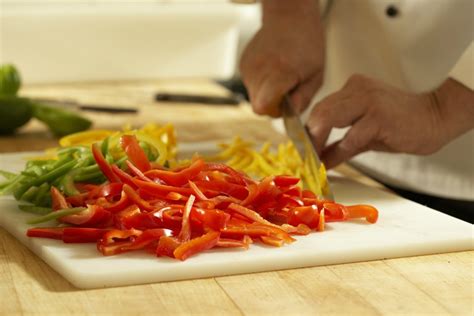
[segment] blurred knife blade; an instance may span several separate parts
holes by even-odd
[[[322,191],[322,197],[330,200],[334,200],[334,196],[331,190],[328,179],[326,181],[322,186],[319,182],[319,171],[322,164],[306,127],[303,124],[299,116],[295,111],[290,99],[288,95],[285,95],[280,105],[281,110],[286,132],[289,137],[295,146],[296,149],[304,162],[309,164],[310,168],[309,169],[320,186]]]

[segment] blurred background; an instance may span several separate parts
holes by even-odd
[[[21,70],[22,80],[25,84],[117,80],[130,80],[203,77],[228,81],[236,76],[239,56],[245,44],[259,27],[260,17],[258,5],[254,4],[237,5],[225,0],[139,0],[131,1],[109,0],[0,0],[0,64],[13,63]]]

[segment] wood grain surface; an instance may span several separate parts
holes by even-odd
[[[58,315],[81,314],[102,315],[106,314],[123,315],[473,315],[474,305],[474,252],[453,253],[309,268],[175,282],[91,290],[79,290],[75,288],[4,230],[0,228],[0,315]],[[248,104],[232,107],[173,104],[157,104],[152,100],[155,92],[186,92],[225,95],[227,91],[206,80],[176,80],[163,82],[147,82],[71,84],[26,87],[21,92],[24,96],[74,100],[78,102],[118,106],[136,106],[141,110],[139,115],[88,114],[98,128],[118,128],[127,123],[138,126],[149,121],[161,123],[171,121],[177,128],[180,141],[202,141],[227,140],[237,134],[256,140],[282,141],[283,137],[275,133],[267,119],[254,116]],[[39,150],[56,145],[56,141],[41,124],[32,121],[14,136],[0,137],[0,152]],[[378,184],[346,166],[338,169],[347,176],[372,185]]]

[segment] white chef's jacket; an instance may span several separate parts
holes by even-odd
[[[329,8],[325,20],[326,28],[327,60],[324,84],[313,100],[313,104],[328,94],[341,88],[352,74],[358,73],[382,80],[407,91],[421,92],[433,90],[450,77],[462,83],[469,88],[474,89],[474,0],[334,0],[328,2]],[[351,162],[366,173],[385,183],[417,192],[461,200],[474,200],[474,130],[456,139],[437,153],[427,156],[373,152],[364,153],[354,158]],[[330,142],[342,137],[344,130],[335,130],[331,135]]]

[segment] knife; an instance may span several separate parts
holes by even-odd
[[[322,164],[317,153],[308,131],[306,127],[303,124],[299,116],[295,111],[290,99],[288,95],[285,95],[280,105],[281,110],[286,132],[289,137],[295,146],[296,149],[305,164],[309,164],[309,169],[313,174],[314,179],[317,181],[319,186],[322,186],[319,182],[319,171]],[[334,200],[334,196],[331,189],[326,175],[326,183],[321,187],[322,193],[322,197],[330,200]]]
[[[47,105],[56,106],[66,106],[75,108],[79,110],[97,112],[101,112],[115,114],[134,114],[138,113],[138,109],[134,108],[113,106],[96,105],[79,103],[72,100],[62,100],[43,98],[33,98],[32,101],[43,103]]]

